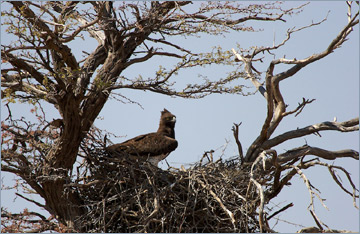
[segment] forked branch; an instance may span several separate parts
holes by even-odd
[[[242,123],[241,122],[238,124],[234,123],[234,126],[232,128],[233,134],[238,148],[239,156],[241,161],[241,165],[244,161],[243,151],[241,143],[239,139],[239,127]]]

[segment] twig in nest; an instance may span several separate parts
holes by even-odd
[[[66,184],[63,186],[68,187],[78,187],[85,188],[89,187],[98,183],[102,183],[106,182],[103,180],[95,180],[93,181],[92,181],[88,183],[85,184],[73,183]]]
[[[203,159],[206,157],[208,160],[208,162],[213,162],[213,154],[215,151],[213,150],[209,150],[211,151],[205,151],[201,159],[200,160],[199,164],[201,167]],[[210,155],[210,159],[208,155],[208,153]]]
[[[204,189],[206,189],[214,198],[219,204],[220,206],[225,212],[229,217],[230,218],[232,223],[234,226],[235,228],[235,223],[234,214],[229,210],[226,207],[218,196],[210,189],[208,185],[205,185],[205,183],[203,181],[199,180],[198,181]],[[205,177],[203,173],[203,177],[205,180]]]
[[[154,207],[155,207],[153,211],[151,213],[146,219],[145,221],[146,225],[149,225],[150,220],[157,214],[160,208],[159,205],[159,196],[157,192],[156,193],[157,189],[154,185],[151,179],[148,175],[146,172],[146,174],[147,178],[149,183],[153,189],[153,190],[156,194],[154,198]]]
[[[266,229],[267,229],[264,224],[264,204],[265,206],[264,192],[262,187],[261,184],[254,179],[254,171],[253,171],[256,164],[262,159],[263,163],[263,167],[265,168],[265,157],[266,155],[264,150],[256,159],[252,165],[251,167],[250,174],[250,180],[253,184],[254,183],[258,190],[260,197],[259,214],[259,218],[260,232],[263,232],[265,228]]]

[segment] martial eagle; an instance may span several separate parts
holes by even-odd
[[[164,109],[161,113],[160,123],[157,132],[150,133],[138,136],[128,140],[122,143],[112,145],[106,148],[106,149],[112,156],[117,157],[128,157],[132,160],[148,161],[153,165],[157,166],[160,161],[164,159],[173,151],[177,148],[178,144],[177,140],[175,138],[175,132],[174,130],[176,119],[175,115],[174,115],[164,108]]]

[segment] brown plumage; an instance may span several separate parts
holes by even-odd
[[[153,165],[157,166],[158,162],[164,159],[173,151],[177,148],[178,144],[175,138],[175,132],[174,130],[176,119],[175,115],[164,109],[161,113],[160,123],[157,132],[141,135],[126,141],[122,143],[111,145],[105,149],[113,156],[118,157],[128,157],[134,160],[148,161]]]

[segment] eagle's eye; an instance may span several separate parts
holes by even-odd
[[[169,116],[171,117],[166,117],[166,120],[169,121],[175,121],[176,119],[176,117],[174,116]]]

